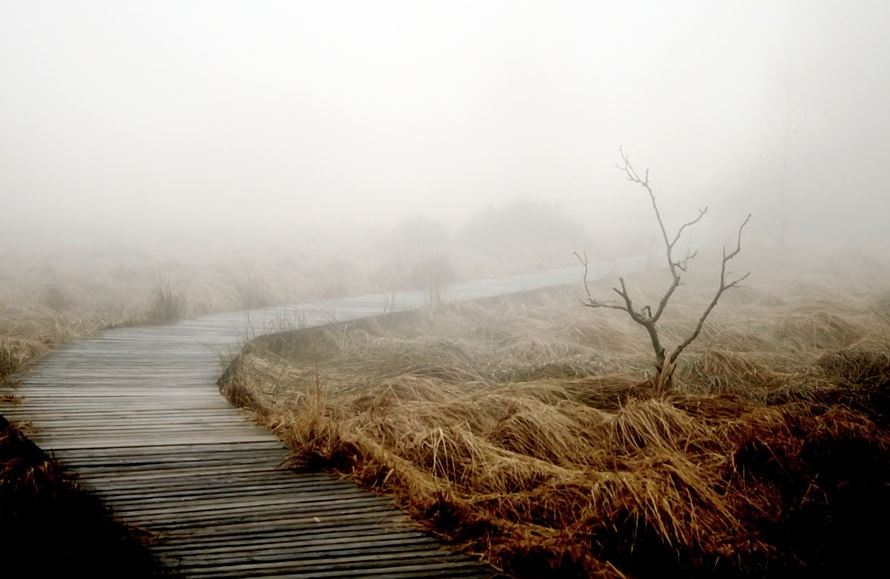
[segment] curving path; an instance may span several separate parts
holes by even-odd
[[[212,315],[171,325],[118,329],[62,346],[22,377],[22,385],[13,390],[18,403],[0,402],[0,413],[12,420],[31,424],[30,438],[44,450],[53,454],[87,491],[99,496],[121,521],[156,533],[158,541],[151,547],[166,566],[189,577],[245,577],[274,576],[309,577],[490,577],[492,570],[465,556],[448,551],[420,530],[385,497],[376,496],[323,473],[299,474],[278,467],[289,451],[270,433],[252,423],[220,396],[216,383],[222,369],[219,357],[255,335],[299,324],[318,325],[416,308],[424,303],[422,292],[404,292],[234,313]],[[485,298],[579,282],[582,270],[577,267],[528,275],[476,281],[449,286],[444,297],[449,300]],[[591,280],[611,272],[636,270],[642,261],[635,259],[590,268]]]

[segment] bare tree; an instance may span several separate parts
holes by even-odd
[[[655,355],[658,387],[666,387],[670,385],[677,357],[699,336],[706,320],[716,306],[723,293],[738,285],[751,274],[747,273],[733,280],[727,278],[727,264],[740,253],[742,234],[751,217],[749,213],[739,228],[736,247],[728,253],[724,246],[721,265],[719,286],[712,299],[700,317],[692,333],[669,352],[663,345],[659,333],[658,324],[671,298],[682,282],[682,275],[686,273],[689,262],[696,257],[697,252],[687,252],[682,259],[677,259],[674,254],[677,244],[686,230],[699,222],[706,215],[708,207],[701,209],[695,218],[681,225],[673,236],[669,235],[650,184],[648,168],[641,177],[632,164],[627,154],[619,147],[622,163],[616,166],[624,172],[628,180],[642,187],[648,194],[663,239],[668,267],[672,278],[671,282],[654,309],[649,305],[638,307],[632,300],[624,278],[619,278],[619,286],[612,291],[620,297],[620,301],[602,301],[594,298],[588,284],[588,259],[586,254],[573,253],[584,267],[584,286],[587,296],[584,305],[591,308],[608,308],[626,312],[632,320],[647,330]]]

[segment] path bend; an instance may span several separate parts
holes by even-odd
[[[52,454],[87,492],[97,495],[123,523],[150,531],[159,539],[150,547],[166,567],[189,577],[487,577],[493,571],[468,557],[445,549],[394,507],[391,500],[360,489],[353,484],[322,473],[297,473],[279,468],[288,451],[274,435],[256,425],[220,396],[216,383],[221,371],[220,354],[236,349],[247,338],[279,329],[294,322],[314,326],[418,308],[424,303],[423,292],[400,292],[309,303],[295,306],[210,315],[170,325],[117,329],[61,346],[22,376],[21,385],[0,394],[15,394],[16,403],[0,402],[0,414],[33,427],[29,437],[46,452]],[[480,299],[577,283],[584,270],[576,267],[527,275],[480,280],[452,285],[444,292],[447,300]],[[639,269],[643,261],[638,258],[591,266],[590,279]]]

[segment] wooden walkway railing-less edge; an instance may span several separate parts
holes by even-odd
[[[98,336],[63,345],[23,376],[21,385],[1,394],[15,394],[17,403],[0,403],[0,412],[10,420],[28,422],[35,428],[30,438],[74,475],[83,489],[96,495],[125,523],[154,533],[159,538],[151,547],[166,566],[188,577],[490,577],[491,570],[463,555],[446,550],[431,537],[422,532],[385,497],[376,496],[323,473],[299,474],[279,468],[288,451],[272,434],[252,423],[220,396],[216,383],[221,370],[219,353],[236,347],[248,336],[260,335],[298,317],[301,324],[317,325],[412,309],[424,304],[422,292],[403,292],[267,309],[214,315],[170,325],[109,330]],[[448,301],[500,296],[579,282],[582,270],[576,267],[534,274],[455,284],[445,290]],[[638,258],[591,267],[590,278],[638,269],[643,261]]]

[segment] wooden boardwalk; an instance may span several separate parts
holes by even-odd
[[[148,530],[159,538],[152,548],[167,567],[189,577],[480,577],[493,575],[489,568],[443,547],[421,531],[385,497],[376,496],[323,473],[301,474],[279,468],[288,451],[271,433],[255,425],[220,397],[216,383],[222,369],[220,355],[236,348],[250,337],[299,324],[318,325],[416,308],[424,302],[421,292],[405,292],[209,316],[172,325],[118,329],[62,346],[24,375],[21,386],[0,393],[18,395],[17,403],[0,402],[0,415],[32,426],[29,437],[74,475],[83,489],[98,496],[125,523]],[[447,288],[447,300],[485,298],[579,282],[580,267],[537,274],[463,283]],[[591,269],[591,279],[617,270],[635,270],[640,260],[631,260]]]

